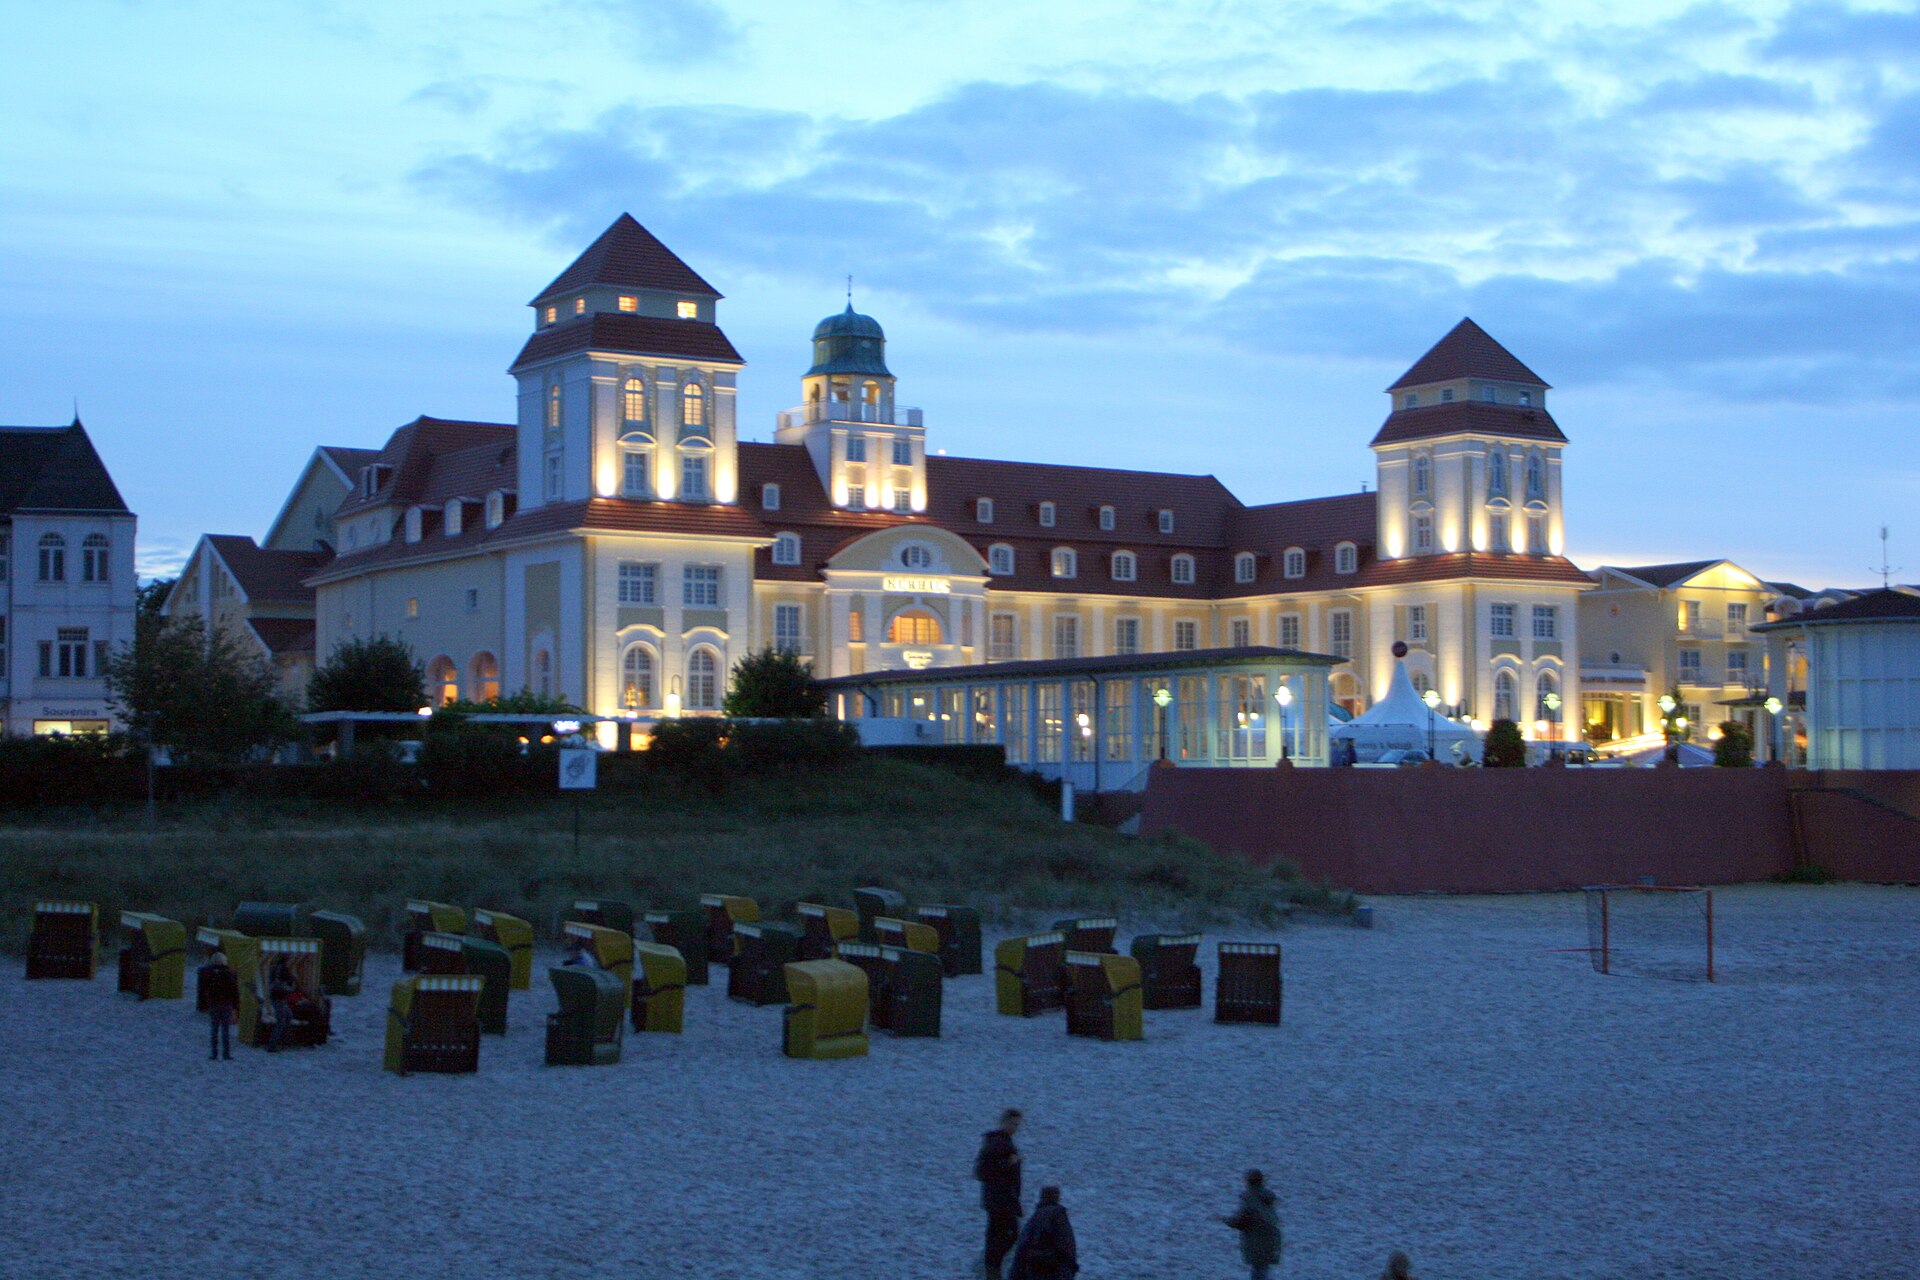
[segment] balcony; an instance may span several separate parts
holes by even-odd
[[[778,428],[783,429],[825,423],[870,424],[923,428],[923,411],[917,407],[896,406],[889,414],[879,406],[856,401],[811,402],[782,411],[778,416]]]
[[[1719,640],[1724,638],[1725,630],[1722,623],[1717,620],[1704,618],[1694,619],[1681,618],[1678,629],[1680,635],[1687,638],[1701,640]]]

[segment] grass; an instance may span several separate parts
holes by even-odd
[[[608,897],[647,907],[692,906],[702,891],[755,896],[771,918],[786,918],[798,900],[850,905],[853,887],[877,883],[903,891],[909,902],[968,902],[1002,925],[1053,912],[1115,913],[1144,928],[1185,929],[1240,918],[1270,923],[1292,905],[1333,912],[1351,909],[1350,895],[1248,865],[1183,837],[1140,839],[1085,825],[1066,826],[1019,781],[985,782],[906,762],[871,758],[834,773],[735,778],[722,794],[665,779],[628,792],[589,795],[582,805],[579,855],[574,854],[574,803],[560,797],[461,809],[359,810],[245,800],[205,801],[167,811],[149,828],[137,810],[71,811],[0,823],[0,947],[23,949],[34,899],[66,896],[97,901],[109,926],[120,909],[150,910],[193,925],[226,921],[240,900],[300,901],[361,917],[375,946],[394,946],[406,897],[442,900],[523,915],[545,935],[575,897]]]

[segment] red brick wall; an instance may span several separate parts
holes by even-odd
[[[1840,879],[1885,882],[1920,882],[1920,771],[1820,771],[1791,774],[1792,800],[1803,860],[1825,869]]]

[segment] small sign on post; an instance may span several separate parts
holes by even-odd
[[[558,751],[559,766],[558,785],[561,790],[592,790],[596,788],[597,774],[597,752],[589,748],[564,748]]]

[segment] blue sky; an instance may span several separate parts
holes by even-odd
[[[1912,5],[1536,3],[1000,3],[525,0],[363,4],[67,1],[14,15],[0,97],[1,423],[64,422],[74,398],[142,525],[143,563],[160,570],[204,531],[261,534],[315,443],[373,446],[418,413],[500,420],[513,412],[507,366],[532,321],[523,303],[619,212],[628,209],[727,294],[720,321],[744,353],[743,436],[769,438],[773,412],[795,401],[812,323],[840,305],[843,276],[887,329],[902,401],[926,408],[931,445],[960,454],[1215,473],[1248,503],[1349,491],[1372,478],[1368,439],[1388,407],[1381,390],[1465,313],[1555,384],[1551,405],[1568,434],[1569,551],[1583,565],[1723,556],[1808,585],[1863,583],[1889,522],[1896,561],[1920,572],[1920,15]]]

